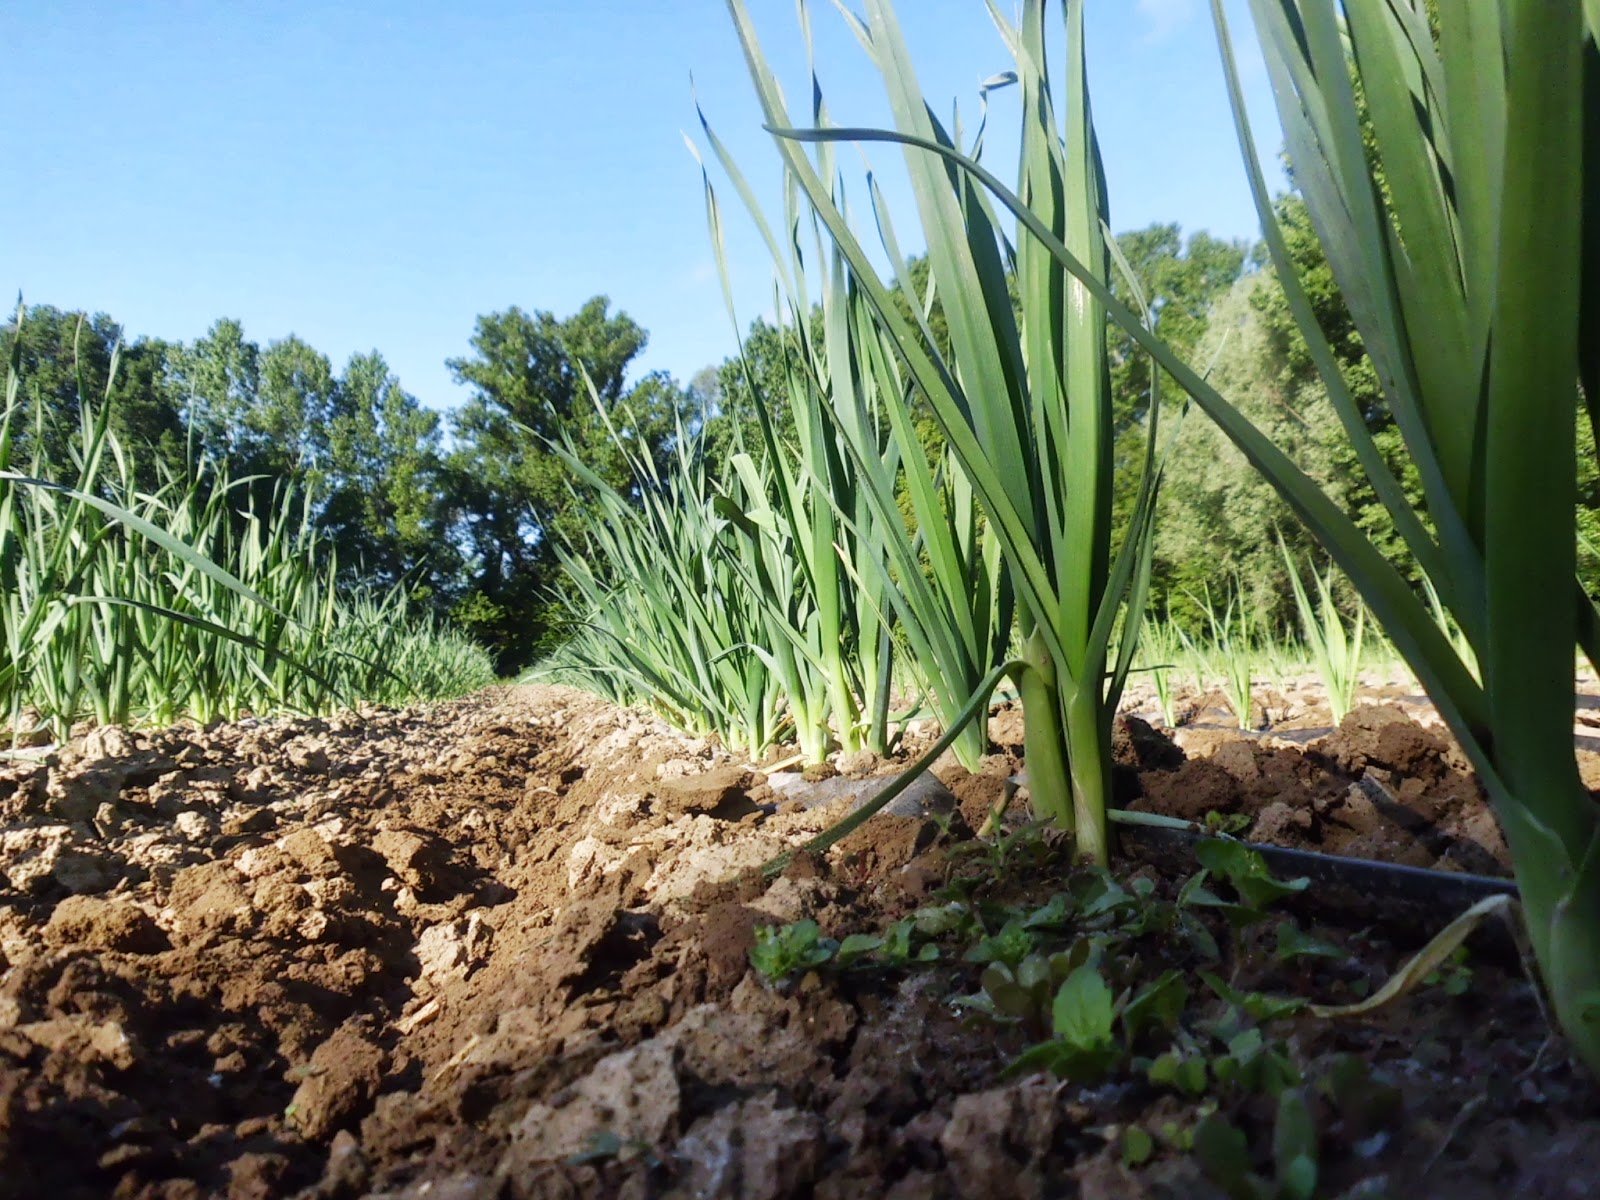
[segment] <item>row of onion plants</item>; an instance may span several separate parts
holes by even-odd
[[[361,702],[394,703],[459,694],[494,681],[488,655],[468,638],[411,609],[403,591],[364,595],[340,591],[333,553],[312,523],[308,503],[286,486],[265,502],[223,469],[201,464],[183,475],[164,471],[155,487],[139,488],[132,454],[108,431],[108,406],[83,401],[69,441],[72,478],[50,478],[40,452],[50,414],[20,401],[20,378],[13,362],[0,424],[0,714],[12,737],[63,737],[77,724],[167,723],[185,717],[205,722],[248,714],[319,713]]]

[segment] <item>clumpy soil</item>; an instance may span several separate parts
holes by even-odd
[[[837,820],[848,800],[819,808],[718,748],[566,688],[507,688],[431,709],[152,732],[98,731],[61,749],[0,765],[0,1195],[53,1197],[748,1197],[1225,1196],[1244,1186],[1191,1144],[1200,1123],[1226,1123],[1246,1169],[1270,1182],[1285,1078],[1312,1120],[1318,1195],[1583,1197],[1600,1191],[1600,1096],[1548,1033],[1517,959],[1482,947],[1377,1014],[1343,1021],[1261,1009],[1265,995],[1344,1003],[1371,993],[1417,945],[1333,911],[1242,923],[1216,878],[1202,904],[1188,868],[1124,861],[1114,873],[1132,892],[1070,866],[1069,848],[1026,824],[1014,714],[997,714],[994,753],[977,776],[941,762],[949,804],[875,820],[821,858],[803,855],[770,881],[759,867]],[[1505,874],[1505,851],[1464,761],[1444,736],[1393,706],[1361,709],[1316,738],[1209,736],[1180,745],[1132,718],[1118,728],[1119,795],[1125,806],[1205,819],[1256,840],[1470,873]],[[1206,962],[1217,986],[1195,984],[1183,1011],[1155,1027],[1123,1026],[1105,1064],[1007,1072],[1021,1053],[1048,1037],[1048,1012],[985,1016],[982,996],[1008,936],[1072,966],[1089,954],[1125,1000],[1169,969],[1190,981]],[[827,938],[911,930],[913,954],[814,964],[772,982],[750,966],[759,931],[808,920]],[[1169,1045],[1212,1064],[1200,1089],[1162,1083],[1151,1064]],[[1285,937],[1304,935],[1321,949],[1285,955]],[[974,836],[998,808],[1006,811],[998,837]],[[894,769],[855,755],[846,775]]]

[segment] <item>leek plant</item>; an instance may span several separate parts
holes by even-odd
[[[838,249],[827,245],[817,221],[810,222],[814,251],[809,265],[794,236],[780,244],[735,162],[702,114],[702,127],[708,142],[771,250],[792,345],[785,400],[794,417],[802,453],[793,456],[812,486],[787,490],[830,506],[836,552],[854,589],[847,630],[853,646],[866,743],[879,753],[888,749],[895,646],[912,686],[946,730],[955,728],[967,702],[1004,658],[1013,620],[1012,592],[1000,562],[998,541],[985,533],[972,487],[946,448],[926,448],[916,429],[911,382]],[[951,748],[959,762],[975,772],[988,748],[986,719],[965,722]],[[728,283],[719,202],[708,172],[705,181],[708,217],[730,318],[739,329]],[[748,373],[769,455],[787,461],[754,374]],[[796,188],[786,188],[785,226],[795,233],[803,227]],[[821,171],[834,174],[825,147]]]
[[[824,308],[825,331],[819,340],[812,328],[802,282],[795,283],[788,310],[783,398],[765,396],[753,371],[745,374],[755,400],[773,507],[754,491],[753,458],[735,455],[734,464],[749,502],[780,523],[792,549],[796,583],[819,618],[805,629],[811,636],[796,648],[814,667],[817,714],[824,744],[807,754],[815,762],[825,755],[830,723],[847,753],[865,747],[884,754],[891,748],[890,692],[895,656],[884,533],[879,512],[868,504],[862,473],[867,464],[852,456],[842,439],[841,416],[873,469],[894,473],[896,452],[875,415],[855,403],[850,345],[836,345],[836,317],[829,305]],[[773,412],[787,410],[794,423],[794,442],[780,436]],[[707,184],[707,201],[719,263],[723,258],[717,226],[715,196]],[[775,611],[774,640],[783,639],[796,627],[781,610]],[[792,279],[804,281],[804,263],[796,252]],[[725,267],[724,293],[733,312]]]
[[[886,136],[963,157],[922,96],[899,25],[887,0],[871,0],[867,22],[848,18],[885,84],[898,133],[796,125],[767,63],[745,4],[729,0],[755,86],[789,174],[829,234],[911,383],[919,390],[984,509],[1016,593],[1022,648],[1009,667],[1023,701],[1031,794],[1036,809],[1074,832],[1081,856],[1106,862],[1111,723],[1136,643],[1149,562],[1149,515],[1156,479],[1154,402],[1141,491],[1130,533],[1120,547],[1112,547],[1112,419],[1104,305],[1069,277],[1037,238],[1013,236],[970,177],[917,150],[906,154],[936,292],[949,324],[950,354],[942,354],[924,318],[921,298],[888,236],[883,239],[898,283],[885,283],[836,199],[826,152],[813,159],[803,144]],[[1031,3],[1019,28],[994,15],[1016,58],[1024,111],[1020,189],[1030,219],[1069,245],[1105,292],[1115,254],[1104,224],[1106,202],[1086,92],[1081,8],[1072,9],[1067,29],[1065,117],[1058,115],[1045,59],[1044,4]],[[873,206],[883,228],[881,197],[874,191]],[[1020,295],[1015,309],[1008,285],[1014,277]]]
[[[1149,674],[1164,724],[1168,729],[1176,728],[1176,697],[1173,687],[1173,674],[1178,656],[1183,647],[1180,631],[1170,618],[1163,620],[1154,618],[1147,613],[1139,642],[1140,653],[1148,661],[1142,669]]]
[[[754,451],[736,429],[722,478],[713,478],[704,455],[704,424],[696,434],[679,427],[671,470],[662,473],[614,424],[591,387],[591,401],[634,482],[626,494],[593,471],[570,442],[550,442],[600,511],[581,543],[569,540],[558,546],[574,618],[570,639],[544,667],[623,703],[644,703],[681,728],[696,734],[715,733],[732,749],[758,758],[780,738],[793,737],[807,763],[822,763],[832,747],[888,749],[888,699],[893,660],[882,546],[848,499],[854,492],[852,468],[819,407],[825,380],[801,359],[803,348],[789,361],[784,397],[758,395],[762,441]],[[794,413],[799,445],[782,436],[768,408],[781,405]]]
[[[1406,498],[1343,379],[1290,259],[1255,153],[1221,0],[1212,3],[1241,145],[1271,260],[1366,478],[1478,661],[1476,676],[1401,573],[1338,504],[1110,292],[1091,194],[1079,175],[1056,174],[1044,199],[1026,167],[1039,137],[1025,138],[1024,179],[1015,192],[949,143],[913,94],[911,70],[884,3],[874,3],[866,41],[891,83],[900,130],[792,131],[741,4],[730,0],[771,123],[780,127],[789,161],[863,280],[872,270],[807,162],[788,142],[803,137],[893,140],[923,152],[909,156],[938,277],[964,298],[951,324],[965,379],[976,381],[983,357],[970,357],[979,319],[1004,324],[974,259],[949,252],[959,216],[982,228],[992,196],[1015,215],[1050,264],[1070,275],[1075,314],[1098,304],[1164,367],[1275,486],[1359,591],[1471,759],[1501,821],[1513,856],[1528,931],[1556,1016],[1580,1058],[1600,1072],[1600,809],[1581,784],[1572,741],[1574,644],[1600,660],[1600,615],[1576,584],[1574,404],[1600,426],[1600,238],[1593,215],[1600,186],[1600,105],[1593,101],[1600,5],[1590,0],[1496,0],[1431,8],[1417,0],[1250,0],[1294,169],[1327,257],[1384,386],[1385,399],[1419,474],[1427,519]],[[1026,474],[1009,422],[991,425],[981,401],[949,412],[932,398],[1015,562],[1040,525],[1002,501],[1014,473]],[[1068,39],[1082,139],[1089,114],[1081,78],[1081,5],[1068,3]],[[1024,621],[1039,631],[1048,572],[1021,569]],[[901,354],[934,384],[941,370],[906,328]],[[983,379],[994,395],[1011,399],[1016,360],[1012,372]],[[1027,4],[1024,29],[1038,27],[1044,1]],[[1019,268],[1025,318],[1033,277]],[[1070,221],[1047,202],[1064,196]],[[953,377],[942,396],[966,394]],[[1087,147],[1068,162],[1092,163]]]
[[[1286,463],[1259,461],[1361,591],[1474,763],[1508,837],[1533,947],[1557,1016],[1580,1057],[1600,1071],[1600,811],[1579,779],[1572,740],[1574,643],[1600,652],[1600,619],[1576,583],[1576,443],[1572,413],[1581,393],[1592,422],[1600,423],[1600,225],[1600,112],[1595,37],[1600,30],[1600,5],[1572,0],[1512,0],[1441,6],[1371,0],[1252,0],[1252,14],[1273,82],[1294,168],[1328,260],[1385,387],[1385,398],[1418,468],[1431,530],[1381,463],[1368,428],[1345,391],[1289,263],[1254,157],[1221,3],[1212,4],[1239,131],[1275,265],[1372,484],[1471,652],[1463,655],[1374,546]],[[1229,431],[1248,453],[1249,430]],[[1207,411],[1222,407],[1196,392]]]
[[[1481,678],[1477,660],[1470,641],[1465,635],[1459,623],[1446,608],[1433,581],[1424,575],[1422,582],[1423,591],[1427,601],[1429,611],[1435,623],[1448,640],[1458,656],[1475,678]]]
[[[623,493],[586,464],[570,441],[550,444],[573,472],[585,499],[597,507],[597,519],[588,523],[584,543],[558,536],[556,549],[566,583],[563,607],[572,615],[566,642],[539,672],[568,678],[621,704],[645,704],[674,725],[698,736],[714,733],[732,750],[758,758],[778,739],[783,695],[772,657],[759,647],[764,634],[762,605],[728,559],[729,521],[715,512],[716,491],[705,464],[702,439],[680,428],[672,449],[672,470],[665,472],[618,430],[591,391],[602,422],[633,477],[632,496]]]
[[[1207,587],[1200,596],[1192,596],[1206,618],[1210,650],[1202,649],[1197,641],[1182,633],[1194,658],[1208,667],[1208,677],[1220,677],[1224,695],[1241,730],[1253,729],[1254,685],[1255,666],[1263,648],[1248,613],[1243,590],[1237,578],[1225,607],[1218,608]]]
[[[1312,601],[1301,579],[1298,565],[1285,544],[1279,543],[1287,566],[1303,636],[1317,674],[1324,686],[1334,723],[1339,724],[1352,707],[1360,677],[1366,613],[1365,606],[1358,601],[1353,619],[1347,622],[1337,603],[1334,591],[1334,570],[1331,565],[1323,572],[1313,574],[1318,599]]]
[[[730,457],[731,477],[723,482],[719,510],[728,520],[732,534],[729,559],[742,586],[755,602],[760,626],[754,646],[769,664],[784,693],[793,735],[807,764],[826,760],[834,723],[840,725],[840,745],[849,751],[860,748],[856,698],[848,683],[848,657],[857,644],[845,641],[844,613],[851,599],[832,539],[827,537],[833,515],[814,482],[790,473],[786,453],[773,441],[767,458],[759,460],[743,450]]]

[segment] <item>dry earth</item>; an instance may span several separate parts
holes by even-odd
[[[427,710],[131,733],[109,728],[37,758],[0,765],[0,1196],[76,1197],[1214,1196],[1223,1194],[1176,1141],[1130,1167],[1126,1129],[1182,1131],[1208,1098],[1183,1098],[1122,1067],[1095,1085],[1002,1075],[1036,1034],[952,1006],[981,968],[948,943],[935,963],[807,972],[774,987],[749,967],[757,928],[814,918],[826,934],[881,933],[897,920],[959,902],[975,914],[1044,904],[1070,880],[1063,852],[1042,838],[975,843],[972,832],[1005,799],[1021,727],[1012,713],[995,719],[997,752],[976,777],[948,764],[938,772],[951,792],[920,815],[879,817],[820,861],[804,856],[770,884],[757,871],[765,860],[825,827],[849,802],[808,809],[786,785],[648,718],[563,688],[507,688]],[[1392,1103],[1359,1120],[1342,1100],[1317,1098],[1322,1195],[1583,1196],[1600,1194],[1600,1101],[1557,1047],[1547,1046],[1535,997],[1513,960],[1473,959],[1469,987],[1424,989],[1374,1018],[1336,1023],[1292,1015],[1271,1023],[1308,1080],[1357,1056]],[[1131,808],[1240,814],[1233,822],[1253,838],[1445,869],[1503,873],[1504,851],[1459,755],[1403,705],[1361,709],[1338,732],[1299,737],[1286,708],[1270,737],[1225,736],[1200,719],[1179,738],[1190,754],[1135,721],[1119,733],[1120,793]],[[1232,947],[1232,982],[1262,990],[1349,1000],[1381,981],[1412,946],[1381,931],[1313,913],[1307,930],[1332,942],[1338,958],[1251,957],[1253,944],[1217,932]],[[1248,1133],[1257,1164],[1271,1158],[1271,1118],[1258,1097],[1221,1091],[1212,1100]],[[1172,907],[1182,875],[1130,862],[1121,877]],[[851,776],[889,767],[866,756],[841,764]],[[1314,706],[1300,705],[1300,730],[1317,728]]]

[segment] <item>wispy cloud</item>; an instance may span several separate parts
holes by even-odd
[[[1186,26],[1199,12],[1199,0],[1138,0],[1137,10],[1145,25],[1145,40],[1152,42],[1163,40]]]

